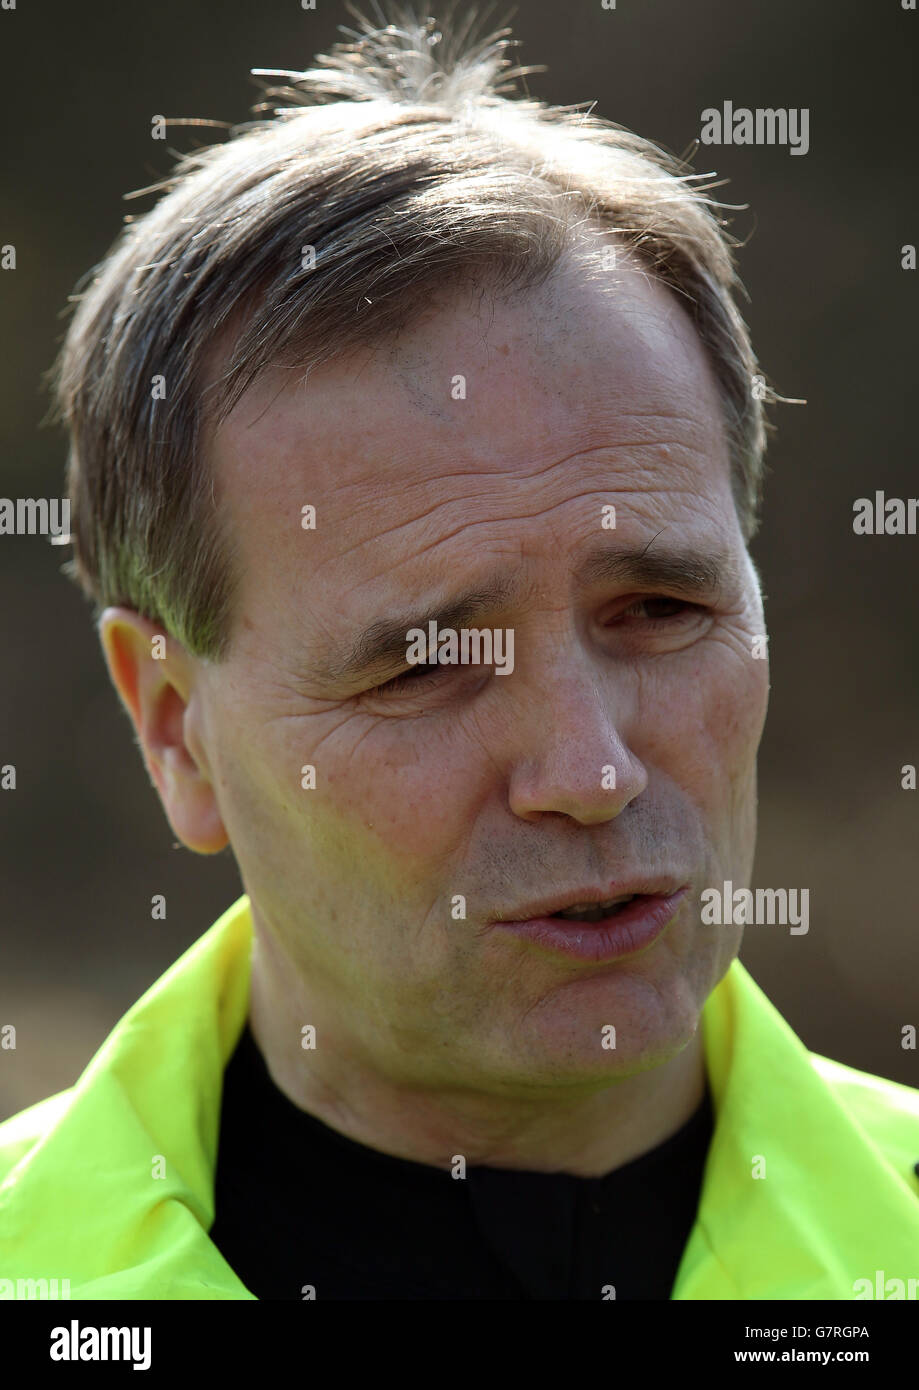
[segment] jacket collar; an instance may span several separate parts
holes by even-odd
[[[253,1299],[207,1234],[212,1224],[222,1076],[247,1019],[253,930],[247,897],[242,897],[124,1015],[75,1085],[62,1114],[0,1187],[0,1234],[7,1248],[6,1264],[22,1277],[71,1278],[71,1297],[94,1299]],[[912,1273],[919,1241],[919,1219],[915,1199],[813,1065],[810,1054],[737,959],[703,1006],[701,1025],[715,1121],[697,1215],[671,1295],[675,1299],[853,1298],[853,1281],[883,1268]],[[41,1223],[28,1223],[29,1213],[42,1212]]]
[[[854,1282],[883,1270],[904,1278],[915,1272],[919,1235],[919,1209],[914,1196],[815,1064],[815,1059],[737,958],[702,1008],[701,1024],[716,1125],[704,1174],[699,1208],[671,1296],[675,1299],[854,1299]]]

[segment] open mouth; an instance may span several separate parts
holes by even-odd
[[[498,930],[512,934],[537,951],[597,965],[604,965],[623,958],[634,957],[648,949],[673,920],[689,890],[688,883],[671,892],[669,882],[646,882],[650,891],[623,894],[599,902],[595,900],[576,902],[549,914],[538,901],[524,908],[532,915],[494,923]]]
[[[554,918],[569,921],[598,922],[614,917],[625,907],[636,899],[648,895],[634,894],[597,904],[576,904],[570,907],[550,915]]]

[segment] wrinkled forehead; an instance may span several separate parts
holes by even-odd
[[[286,459],[302,460],[320,481],[330,444],[340,439],[344,452],[371,446],[391,429],[411,431],[402,436],[399,457],[405,466],[430,443],[438,449],[448,436],[454,453],[474,452],[484,444],[491,455],[499,441],[533,450],[530,435],[550,423],[575,433],[595,415],[616,437],[616,422],[621,420],[623,438],[635,434],[634,421],[671,418],[690,440],[706,435],[707,453],[724,452],[727,446],[717,385],[705,350],[685,309],[671,291],[623,259],[609,272],[569,254],[546,283],[522,293],[501,296],[489,288],[473,285],[432,295],[430,305],[397,335],[365,349],[356,349],[305,376],[296,366],[271,367],[248,391],[210,441],[220,481],[231,494],[237,481],[248,492],[255,476],[263,486],[283,470],[273,464],[280,447]]]
[[[509,297],[472,285],[433,297],[423,313],[396,337],[350,354],[304,376],[298,368],[271,368],[249,390],[210,442],[218,494],[229,513],[247,566],[271,566],[289,575],[300,570],[307,556],[314,572],[334,573],[338,560],[355,572],[375,549],[373,565],[438,546],[464,526],[499,524],[526,513],[521,488],[549,504],[605,485],[623,497],[663,498],[670,491],[685,520],[698,498],[710,494],[732,510],[727,439],[717,382],[689,316],[671,292],[625,262],[608,271],[572,256],[543,285]]]

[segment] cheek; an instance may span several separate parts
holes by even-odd
[[[226,824],[235,847],[240,837],[254,849],[268,852],[279,868],[296,864],[312,873],[334,863],[366,879],[388,880],[394,866],[448,859],[461,844],[464,818],[472,813],[469,762],[441,736],[407,723],[376,726],[352,717],[335,725],[309,717],[279,721],[263,730],[257,742],[243,738],[227,783],[233,825]]]
[[[713,809],[733,802],[733,793],[745,793],[750,787],[763,728],[768,697],[768,664],[747,654],[739,638],[732,642],[715,641],[703,652],[686,653],[686,662],[672,661],[649,674],[643,681],[636,753],[674,779],[697,802]]]
[[[716,836],[725,851],[741,855],[745,864],[755,838],[757,754],[762,734],[768,699],[768,663],[748,655],[732,655],[732,660],[722,664],[720,678],[711,689],[707,705],[698,712],[708,767],[702,786],[710,825],[716,828]]]
[[[453,775],[450,768],[441,763],[394,765],[385,759],[377,763],[328,771],[325,788],[316,803],[321,815],[335,818],[406,858],[424,858],[437,853],[452,837],[463,814],[464,798],[460,769]]]
[[[719,678],[711,686],[709,699],[702,714],[709,747],[716,753],[725,772],[740,771],[754,761],[762,733],[768,692],[768,672],[766,662],[749,657],[736,657],[720,667]]]

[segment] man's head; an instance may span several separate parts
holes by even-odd
[[[424,83],[425,35],[382,74],[366,73],[385,46],[373,40],[298,84],[300,99],[373,98],[297,110],[207,153],[130,233],[81,304],[62,357],[59,395],[72,428],[76,571],[101,608],[105,652],[176,834],[200,853],[232,846],[266,947],[291,966],[331,1029],[346,1015],[347,1048],[400,1083],[490,1090],[593,1086],[674,1058],[694,1034],[700,1008],[739,947],[737,929],[700,925],[699,894],[706,885],[749,879],[755,836],[755,762],[767,701],[767,665],[753,655],[764,628],[757,577],[747,552],[760,488],[763,426],[754,359],[735,305],[729,251],[703,196],[652,146],[602,123],[495,96],[491,49],[465,74]],[[609,887],[641,877],[689,890],[670,925],[645,951],[612,964],[586,966],[494,926],[550,895]],[[440,627],[512,630],[515,668],[503,677],[486,665],[407,668],[407,632],[437,614]],[[617,1025],[616,1051],[600,1047],[602,1027]]]

